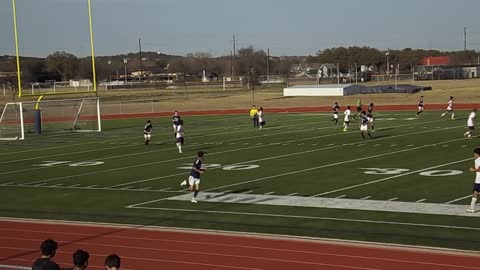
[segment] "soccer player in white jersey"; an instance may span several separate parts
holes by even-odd
[[[475,127],[474,126],[474,120],[476,116],[476,109],[473,109],[471,113],[469,115],[467,122],[467,132],[464,133],[464,136],[468,138],[471,138],[474,134]]]
[[[153,127],[150,120],[147,120],[145,125],[144,128],[144,133],[145,145],[148,145],[151,139],[151,133],[153,129]]]
[[[475,213],[475,207],[477,200],[478,194],[480,191],[480,148],[476,148],[474,151],[474,158],[475,156],[474,167],[470,167],[470,171],[476,173],[476,176],[473,189],[473,193],[471,201],[470,208],[466,211],[470,213]]]
[[[260,108],[257,114],[259,123],[259,130],[262,130],[266,123],[265,120],[264,116],[263,107],[260,107]]]
[[[454,99],[452,95],[450,98],[450,99],[447,104],[447,108],[445,112],[440,116],[443,117],[448,113],[451,113],[451,119],[454,120],[455,120],[454,115],[455,115],[453,107],[454,103],[453,104],[453,99]]]
[[[344,113],[344,127],[343,131],[345,132],[347,131],[351,121],[351,109],[350,111],[351,107],[349,106],[348,106]]]
[[[183,153],[182,150],[182,146],[184,143],[184,133],[183,124],[183,120],[179,119],[181,120],[178,120],[178,123],[176,131],[176,144],[179,151],[179,153]]]

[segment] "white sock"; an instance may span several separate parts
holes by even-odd
[[[443,117],[445,116],[445,113],[444,113],[440,116]]]
[[[182,152],[181,145],[181,143],[177,143],[177,147],[180,153]]]
[[[454,115],[456,114],[452,113],[451,119],[454,119]]]
[[[474,210],[477,200],[477,198],[473,197],[471,201],[471,209]]]

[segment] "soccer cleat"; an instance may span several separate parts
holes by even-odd
[[[475,210],[470,208],[466,210],[466,212],[471,213],[475,213]]]
[[[186,186],[187,185],[187,181],[185,180],[182,182],[181,182],[180,186]]]
[[[191,200],[191,203],[198,203],[193,197]]]

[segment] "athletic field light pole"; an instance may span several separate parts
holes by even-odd
[[[386,63],[387,67],[386,72],[389,76],[390,74],[390,70],[389,57],[390,53],[388,48],[385,54],[386,56]]]
[[[97,91],[96,72],[95,56],[94,47],[93,25],[92,19],[92,15],[91,0],[87,0],[88,4],[89,25],[90,36],[91,56],[92,60],[93,88],[93,89],[97,96],[98,95]]]

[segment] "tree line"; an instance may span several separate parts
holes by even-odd
[[[178,56],[168,55],[151,52],[137,53],[133,53],[122,55],[96,57],[96,69],[98,81],[108,80],[115,76],[124,74],[126,66],[128,74],[141,68],[156,74],[161,73],[181,73],[190,75],[193,79],[198,78],[205,69],[207,73],[214,73],[220,76],[248,76],[252,71],[258,76],[266,75],[268,66],[270,75],[279,75],[285,77],[290,75],[292,65],[302,63],[326,63],[339,64],[341,72],[347,72],[354,64],[372,66],[374,71],[380,73],[385,72],[387,53],[391,65],[399,65],[401,70],[409,71],[412,65],[420,65],[422,57],[433,56],[450,56],[452,64],[467,64],[478,63],[478,54],[474,51],[450,51],[428,50],[407,48],[399,50],[382,50],[374,48],[357,46],[329,48],[318,51],[316,55],[310,56],[286,56],[282,57],[276,56],[268,57],[266,51],[249,46],[238,50],[234,57],[230,55],[218,57],[213,57],[210,53],[200,52],[192,53],[185,56]],[[45,58],[22,57],[21,61],[22,65],[21,69],[24,82],[43,82],[47,80],[66,81],[74,79],[92,78],[92,68],[91,57],[79,57],[67,52],[61,51],[50,54]],[[10,72],[15,71],[15,58],[11,56],[1,56],[0,61],[0,72]],[[126,58],[128,63],[123,63]]]

